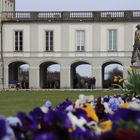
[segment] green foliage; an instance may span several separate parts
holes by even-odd
[[[128,70],[128,76],[126,80],[124,80],[124,88],[128,91],[125,93],[127,97],[131,98],[135,96],[140,95],[140,74],[132,69],[130,70]]]
[[[120,88],[123,93],[124,91],[124,93],[128,99],[130,99],[135,96],[139,96],[140,94],[140,73],[136,72],[134,69],[130,68],[128,70],[128,74],[127,79],[122,79],[124,78],[115,75],[114,78],[114,83],[113,85],[118,87]],[[120,83],[122,84],[117,84]]]

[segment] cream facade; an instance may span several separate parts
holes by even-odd
[[[0,0],[0,11],[14,11],[15,9],[15,0]]]
[[[9,88],[9,82],[15,80],[19,80],[18,75],[18,67],[22,64],[29,64],[29,79],[28,83],[29,88],[37,89],[44,88],[47,80],[45,71],[50,65],[55,64],[60,64],[60,88],[74,88],[75,73],[75,69],[78,65],[83,64],[87,64],[91,65],[92,69],[92,76],[96,77],[96,88],[103,88],[104,72],[105,66],[108,64],[114,63],[122,65],[124,70],[123,73],[124,79],[127,75],[127,69],[131,64],[131,58],[134,40],[134,33],[136,29],[136,25],[140,24],[140,11],[118,11],[117,16],[115,12],[56,12],[18,12],[5,12],[1,13],[5,17],[2,23],[2,31],[1,56],[3,56],[3,65],[1,66],[1,70],[3,67],[3,73],[0,74],[3,83],[3,88]],[[15,6],[11,6],[13,11]],[[108,13],[111,15],[108,18]],[[54,49],[50,50],[52,46]]]
[[[97,87],[102,87],[102,65],[110,61],[117,62],[123,65],[124,69],[124,75],[126,75],[126,69],[130,66],[131,58],[131,54],[133,43],[133,35],[135,31],[133,27],[134,27],[139,23],[129,23],[129,30],[125,30],[128,28],[124,23],[114,24],[110,23],[102,23],[98,24],[90,23],[80,23],[54,24],[50,25],[39,23],[12,23],[6,22],[3,26],[3,45],[4,57],[5,73],[4,77],[5,81],[5,88],[8,88],[8,80],[9,82],[8,75],[8,67],[11,63],[16,62],[23,62],[29,64],[30,67],[29,74],[30,79],[29,80],[30,87],[35,88],[40,88],[39,68],[42,63],[47,62],[53,62],[61,65],[61,79],[60,77],[61,84],[61,88],[71,88],[71,64],[78,62],[82,64],[87,63],[92,65],[92,69],[93,75],[91,76],[96,76],[97,83]],[[77,30],[85,30],[85,51],[80,52],[76,51],[75,38],[75,34]],[[53,29],[54,35],[54,52],[45,52],[45,31]],[[113,29],[117,30],[117,51],[108,51],[108,30]],[[14,47],[14,31],[19,31],[17,30],[23,31],[23,51],[19,52],[15,52]],[[64,35],[62,32],[66,30],[67,31]],[[128,34],[129,31],[133,34]]]
[[[2,34],[2,26],[3,26],[1,22],[4,18],[4,14],[1,13],[4,11],[15,11],[15,0],[0,0],[0,53],[1,53],[0,58],[0,88],[4,88],[4,78],[3,80],[4,75],[3,77],[4,71],[3,73],[4,69],[3,64],[4,66],[3,60],[3,56],[2,58],[3,54],[1,52],[3,51],[1,51],[2,47],[2,36],[1,38]]]

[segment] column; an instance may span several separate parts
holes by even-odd
[[[102,88],[102,68],[98,66],[94,67],[96,66],[92,67],[92,77],[95,77],[96,81],[95,86],[97,88]]]
[[[9,68],[10,67],[6,66],[4,68],[4,89],[8,89],[9,87]]]
[[[39,89],[40,88],[39,83],[40,79],[39,78],[39,67],[31,67],[30,65],[29,72],[29,88],[34,89]]]
[[[60,76],[60,88],[71,88],[71,82],[70,84],[71,79],[70,74],[70,67],[61,67]]]
[[[3,86],[2,83],[2,63],[0,59],[0,88],[1,90]]]

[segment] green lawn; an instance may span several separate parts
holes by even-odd
[[[78,98],[79,94],[92,95],[96,98],[100,96],[109,95],[113,95],[117,93],[119,93],[119,91],[15,91],[9,91],[5,92],[7,91],[3,92],[0,92],[0,114],[5,115],[5,116],[16,115],[18,111],[28,112],[32,110],[34,108],[38,106],[42,106],[45,102],[46,100],[50,100],[52,103],[54,108],[56,106],[67,98],[71,99],[73,102]]]

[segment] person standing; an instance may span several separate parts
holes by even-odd
[[[91,89],[95,89],[96,80],[94,76],[93,78],[90,79],[89,84],[90,82],[90,87]]]
[[[93,82],[93,89],[95,89],[96,80],[94,76],[92,80]]]

